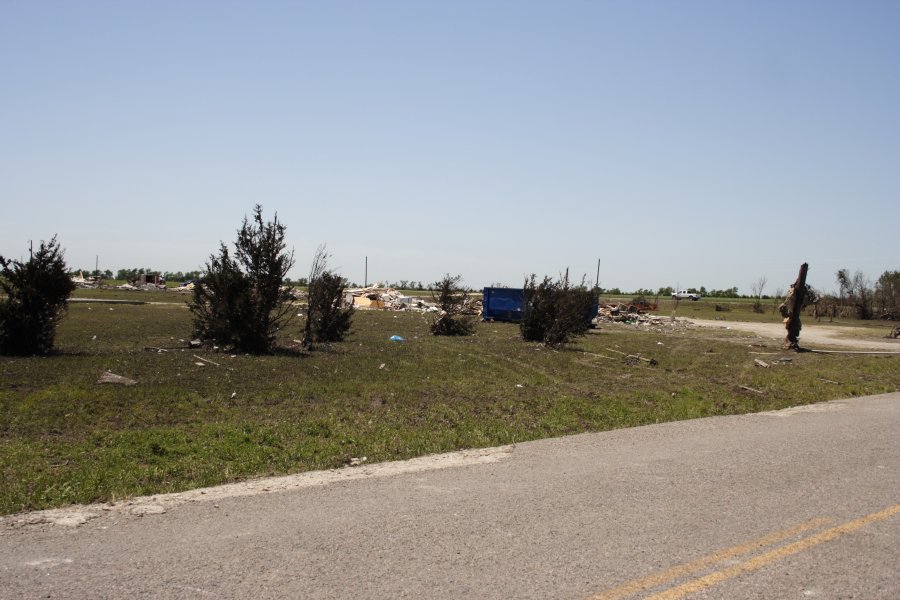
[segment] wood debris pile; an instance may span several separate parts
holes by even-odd
[[[657,316],[650,314],[646,311],[633,305],[627,305],[623,303],[605,304],[599,307],[597,318],[598,322],[647,322],[659,324],[655,322],[662,320],[662,317]]]
[[[596,324],[607,323],[613,323],[641,328],[658,333],[670,332],[674,330],[684,330],[694,327],[693,323],[684,319],[678,319],[641,312],[628,312],[627,305],[606,304],[600,306],[597,317],[593,320]]]
[[[393,288],[377,286],[370,286],[363,288],[348,289],[345,293],[345,304],[358,309],[369,310],[384,310],[426,312],[441,312],[431,298],[426,299],[419,296],[408,296]],[[480,297],[476,298],[471,296],[467,298],[463,314],[474,315],[480,315],[482,310],[482,302]]]
[[[81,271],[76,275],[71,275],[70,278],[77,288],[82,289],[94,289],[99,287],[102,282],[102,279],[98,277],[84,277]]]
[[[433,304],[419,297],[405,296],[395,289],[389,287],[370,286],[363,288],[348,289],[345,293],[345,303],[358,309],[413,310],[424,312],[436,312],[437,308]]]
[[[165,284],[133,282],[135,283],[126,283],[118,286],[114,286],[112,289],[138,291],[164,291],[167,289]]]

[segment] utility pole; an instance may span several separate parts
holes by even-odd
[[[368,258],[366,255],[365,260],[364,283],[364,287],[368,287],[367,284],[367,276],[368,262]]]
[[[29,240],[29,247],[30,259],[33,260],[33,240]]]
[[[598,289],[599,289],[599,283],[600,263],[600,258],[598,258],[597,265],[597,274],[595,279],[595,283],[594,287]]]

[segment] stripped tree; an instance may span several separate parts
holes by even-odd
[[[345,307],[343,303],[347,280],[327,269],[328,256],[324,244],[317,249],[310,271],[308,287],[308,308],[302,344],[303,348],[309,350],[316,343],[329,343],[343,341],[349,333],[353,311],[352,307]]]
[[[539,284],[533,274],[524,284],[524,307],[520,329],[525,340],[541,342],[549,346],[561,346],[584,334],[589,330],[599,292],[598,288],[588,289],[582,280],[581,285],[574,286],[570,283],[567,274],[555,282],[546,276]]]
[[[461,285],[462,275],[451,276],[447,273],[442,279],[432,284],[432,297],[439,310],[432,321],[430,328],[433,335],[460,336],[471,335],[475,330],[477,325],[475,316],[465,314],[468,301],[468,289]]]

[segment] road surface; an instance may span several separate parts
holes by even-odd
[[[0,597],[5,598],[659,598],[845,598],[900,599],[900,392],[754,415],[711,418],[519,444],[515,446],[269,480],[115,504],[9,517],[0,520]]]

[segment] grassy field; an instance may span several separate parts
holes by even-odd
[[[58,333],[56,355],[30,358],[0,357],[0,514],[193,488],[258,476],[336,467],[363,455],[373,463],[469,447],[482,447],[587,431],[598,431],[665,421],[765,410],[849,396],[895,391],[900,385],[896,357],[782,354],[776,344],[738,334],[678,328],[655,331],[622,325],[603,326],[564,351],[555,351],[520,340],[515,324],[481,323],[475,336],[459,339],[429,336],[427,318],[416,313],[357,312],[350,341],[304,356],[288,350],[273,356],[253,356],[183,349],[192,327],[184,296],[163,292],[100,292],[88,290],[75,296],[149,300],[165,304],[73,304]],[[680,302],[676,315],[710,317],[714,304]],[[132,387],[96,383],[99,376],[108,370],[139,382]],[[285,348],[301,335],[299,318],[282,335]],[[772,362],[782,355],[792,360],[766,369],[754,366],[754,357]],[[401,343],[388,341],[394,333],[407,339]],[[736,320],[737,309],[720,314]]]

